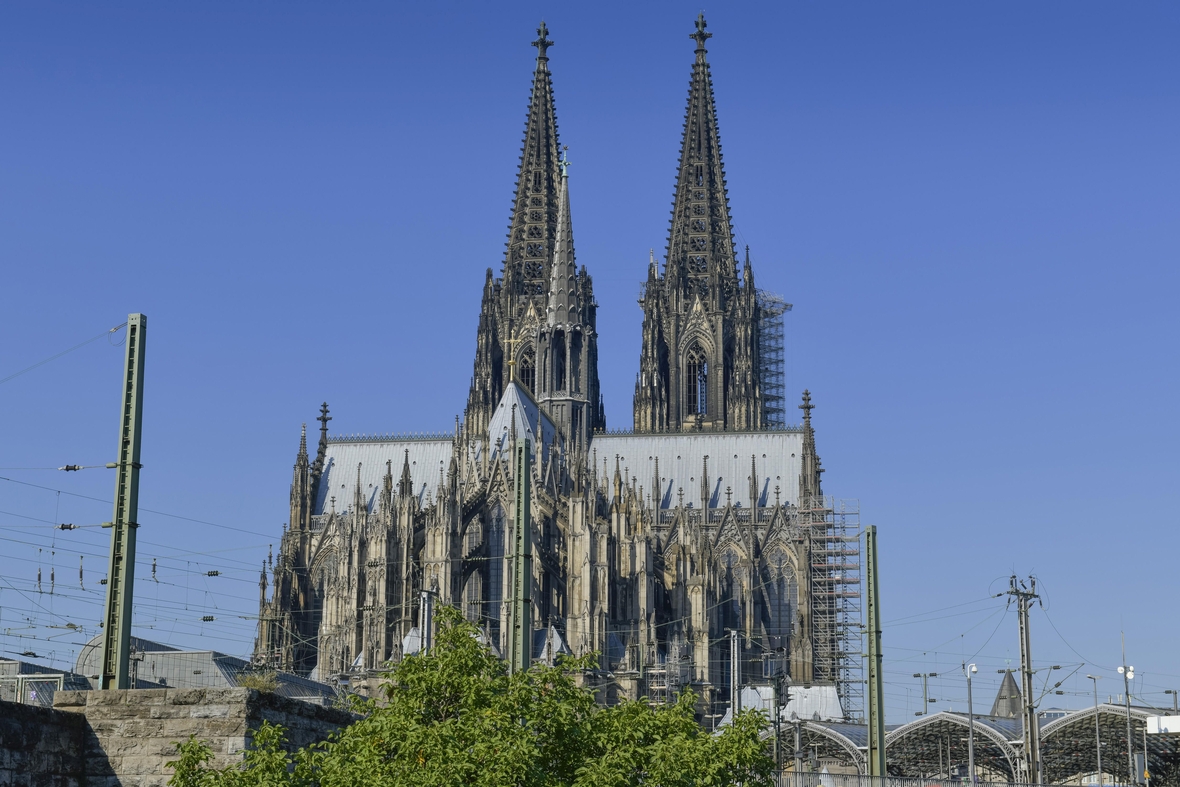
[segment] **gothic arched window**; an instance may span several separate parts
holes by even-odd
[[[553,361],[553,391],[565,391],[567,387],[566,374],[566,354],[567,350],[564,331],[557,330],[553,334],[552,345],[554,354]]]
[[[536,392],[535,386],[536,380],[536,363],[535,352],[530,348],[523,351],[519,364],[518,377],[520,382],[535,396]]]
[[[685,401],[687,414],[705,414],[707,410],[708,364],[706,355],[700,344],[693,342],[686,355],[685,394]]]

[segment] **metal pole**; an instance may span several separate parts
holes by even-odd
[[[801,780],[802,767],[801,736],[801,722],[796,718],[794,725],[794,757],[795,763],[794,768],[796,785]]]
[[[1143,729],[1144,772],[1143,773],[1144,784],[1150,787],[1151,782],[1150,775],[1150,767],[1148,759],[1147,732],[1146,723]]]
[[[973,709],[972,676],[977,670],[977,666],[973,663],[962,667],[967,679],[968,698],[969,733],[968,742],[968,763],[970,784],[975,785],[974,733]]]
[[[866,754],[868,776],[886,778],[885,723],[883,688],[883,663],[876,526],[869,525],[865,529],[866,547],[865,555],[868,626],[868,686],[869,690],[868,705],[868,750]]]
[[[1098,702],[1097,683],[1099,676],[1087,675],[1086,677],[1092,680],[1094,691],[1095,725],[1096,755],[1096,765],[1098,781],[1098,787],[1103,787],[1103,778],[1101,758],[1101,747]]]
[[[434,592],[429,590],[421,590],[420,595],[421,603],[420,610],[421,644],[421,654],[428,654],[432,649],[433,645],[434,605]]]
[[[923,689],[923,710],[919,713],[914,714],[918,716],[923,716],[928,714],[928,705],[930,701],[928,697],[928,679],[932,677],[937,677],[938,673],[914,673],[913,677],[922,679]]]
[[[740,709],[740,668],[738,630],[729,630],[730,640],[731,672],[730,678],[731,682],[731,724],[735,721]]]
[[[1023,716],[1023,749],[1026,777],[1029,783],[1040,783],[1039,726],[1036,709],[1035,690],[1033,679],[1034,673],[1032,664],[1029,610],[1031,601],[1039,598],[1036,592],[1036,579],[1030,576],[1027,590],[1022,582],[1019,584],[1014,574],[1010,579],[1010,588],[1007,594],[1016,598],[1018,603],[1018,611],[1021,665],[1021,689],[1024,701]]]
[[[1135,779],[1135,770],[1132,746],[1132,732],[1129,687],[1134,668],[1124,664],[1117,669],[1124,679],[1124,700],[1126,715],[1127,754],[1128,762],[1128,779],[1131,784],[1138,783]],[[1125,643],[1123,653],[1125,662]]]
[[[513,589],[509,651],[509,664],[512,672],[526,672],[531,665],[532,629],[531,589],[532,581],[531,504],[531,459],[530,442],[527,438],[516,441],[515,474]]]
[[[774,755],[776,778],[778,785],[782,783],[781,720],[781,693],[783,678],[781,672],[777,672],[774,678],[774,705],[773,709],[774,745],[773,751]]]
[[[100,686],[102,690],[130,688],[129,665],[138,501],[144,372],[143,362],[146,334],[146,316],[136,313],[128,316],[117,461],[113,465],[117,473],[115,496],[112,522],[105,525],[112,528],[105,607]]]

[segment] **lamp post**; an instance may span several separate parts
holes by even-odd
[[[973,663],[971,664],[963,664],[962,669],[967,680],[968,696],[968,709],[969,725],[968,748],[968,763],[970,783],[974,785],[975,781],[974,741],[973,726],[973,708],[972,685],[972,675],[977,672],[977,665]]]
[[[1129,688],[1130,682],[1134,677],[1134,670],[1133,666],[1123,665],[1118,667],[1118,673],[1123,676],[1125,689],[1124,696],[1126,715],[1127,752],[1128,762],[1128,774],[1132,784],[1136,783],[1133,751],[1130,704],[1129,697]]]
[[[1096,767],[1098,779],[1098,786],[1103,787],[1103,779],[1101,757],[1101,748],[1098,704],[1097,681],[1100,676],[1095,676],[1087,674],[1086,677],[1092,680],[1094,693],[1095,723],[1096,759],[1097,765]]]

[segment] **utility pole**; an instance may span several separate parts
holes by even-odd
[[[1035,590],[1036,580],[1031,576],[1027,586],[1013,575],[1010,578],[1010,588],[1007,594],[1017,599],[1018,607],[1021,664],[1021,687],[1024,703],[1023,734],[1023,750],[1027,782],[1035,784],[1040,782],[1039,729],[1034,691],[1029,620],[1029,608],[1033,599],[1040,599]]]
[[[1173,715],[1180,713],[1180,708],[1178,708],[1178,696],[1180,693],[1176,690],[1169,689],[1164,691],[1165,695],[1171,695],[1173,699]]]
[[[877,538],[876,526],[870,524],[866,529],[866,572],[868,655],[868,749],[866,756],[869,777],[886,778],[885,723],[883,681],[883,666]]]
[[[1125,635],[1122,635],[1122,651],[1124,664],[1118,668],[1118,673],[1124,677],[1124,697],[1126,716],[1127,753],[1128,761],[1128,778],[1131,784],[1138,783],[1135,774],[1135,766],[1133,753],[1132,730],[1130,703],[1130,683],[1134,677],[1134,667],[1125,664],[1126,660],[1125,651]]]
[[[113,464],[117,474],[112,523],[103,524],[112,528],[107,587],[103,621],[104,625],[100,685],[102,690],[131,688],[129,671],[130,641],[137,523],[144,372],[143,364],[147,321],[145,315],[136,313],[128,316],[117,461]]]
[[[928,702],[934,702],[935,700],[928,697],[928,678],[937,677],[937,673],[916,673],[912,676],[916,678],[921,678],[923,689],[923,708],[921,712],[915,712],[915,716],[923,716],[928,713]]]
[[[527,671],[531,665],[532,629],[531,587],[532,583],[531,492],[531,462],[530,441],[526,438],[515,441],[515,476],[514,548],[512,586],[513,594],[510,612],[509,666],[513,673]]]
[[[1096,757],[1096,766],[1098,782],[1098,787],[1103,787],[1103,778],[1101,756],[1101,746],[1098,703],[1097,682],[1101,677],[1087,674],[1086,677],[1092,680],[1094,693],[1095,725]]]

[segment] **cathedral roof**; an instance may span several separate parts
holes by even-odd
[[[357,469],[360,464],[361,487],[369,510],[373,509],[390,461],[395,480],[400,478],[401,469],[408,453],[414,492],[422,505],[437,491],[441,476],[440,469],[445,469],[451,458],[453,443],[451,435],[436,438],[410,439],[390,438],[386,440],[368,438],[352,440],[337,438],[328,440],[324,470],[313,514],[327,513],[331,507],[331,498],[335,496],[335,509],[340,512],[351,508],[357,483]]]
[[[683,490],[685,503],[700,509],[703,472],[707,456],[709,507],[720,507],[726,504],[728,486],[734,505],[751,506],[750,493],[751,458],[754,457],[760,506],[774,505],[776,486],[780,487],[781,503],[796,502],[803,434],[797,427],[791,429],[754,432],[689,432],[652,434],[634,433],[597,434],[590,447],[596,449],[599,463],[608,460],[613,473],[614,457],[618,455],[620,464],[650,493],[657,459],[660,465],[660,508],[676,507],[679,489]]]

